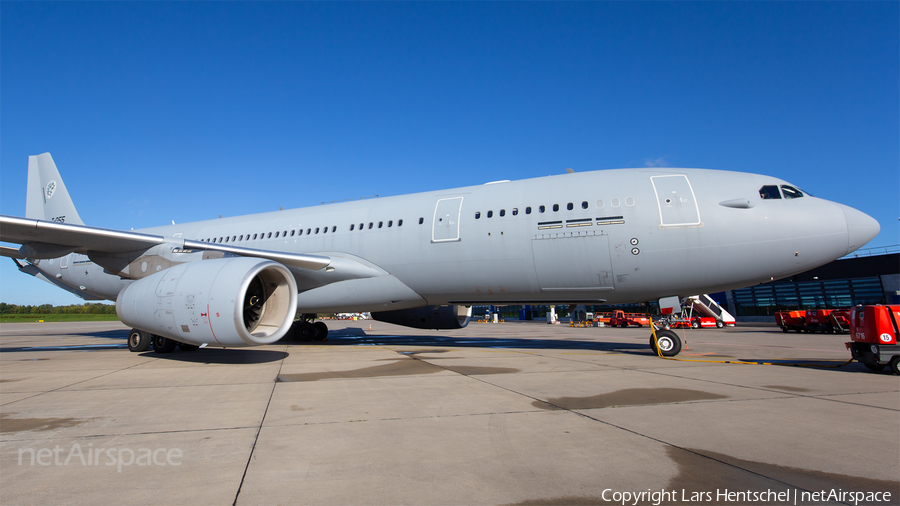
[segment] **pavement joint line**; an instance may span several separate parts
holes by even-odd
[[[76,436],[72,436],[43,438],[32,438],[22,439],[10,438],[0,438],[0,442],[5,443],[9,443],[29,441],[36,441],[44,442],[57,440],[82,439],[90,439],[129,436],[173,434],[219,431],[244,430],[256,428],[255,424],[248,426],[220,427],[155,431],[107,433],[101,434],[92,434]]]
[[[775,389],[730,383],[708,379],[703,379],[693,378],[664,373],[660,371],[653,370],[651,371],[638,371],[652,374],[675,378],[692,380],[701,382],[753,390],[759,390],[784,394],[787,396],[781,398],[801,398],[814,399],[838,403],[871,408],[889,411],[899,411],[891,407],[881,406],[874,406],[829,398],[831,397],[845,395],[852,395],[880,393],[892,393],[896,390],[843,393],[823,394],[819,395],[811,394],[805,394],[801,392],[790,393]]]
[[[4,407],[15,403],[51,393],[82,383],[104,377],[114,373],[127,370],[142,364],[134,364],[127,367],[106,372],[106,373],[79,381],[53,389],[42,392],[38,392],[33,395],[12,401],[1,405]],[[147,358],[144,362],[151,360]]]
[[[283,345],[285,356],[281,359],[278,371],[272,381],[272,387],[263,414],[259,421],[256,434],[254,438],[242,476],[236,492],[232,506],[236,506],[241,492],[242,487],[246,478],[258,440],[274,395],[275,390],[278,383],[277,379],[280,375],[280,373],[286,359],[290,354],[287,349],[287,345]]]

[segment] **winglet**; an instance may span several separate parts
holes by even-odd
[[[49,152],[29,157],[26,202],[26,210],[25,217],[33,219],[81,225],[84,224],[77,212],[69,194],[52,158]]]

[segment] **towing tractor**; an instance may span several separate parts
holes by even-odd
[[[852,341],[846,343],[846,347],[851,351],[853,359],[857,360],[873,371],[879,371],[889,366],[894,375],[900,375],[900,331],[897,326],[900,321],[900,305],[870,305],[853,307],[850,313],[850,334]]]

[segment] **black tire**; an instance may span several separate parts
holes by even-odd
[[[311,324],[304,321],[297,324],[295,335],[298,341],[309,341],[313,339],[314,330]]]
[[[696,329],[700,328],[700,323],[697,321],[695,320],[691,322],[691,328]]]
[[[328,329],[326,324],[320,321],[314,323],[313,326],[315,330],[314,340],[321,341],[327,340]]]
[[[177,346],[179,347],[181,351],[188,352],[190,352],[195,351],[199,349],[199,346],[182,343],[179,342]]]
[[[785,333],[788,333],[789,331],[790,330],[786,327],[782,327],[782,331]]]
[[[665,357],[672,357],[680,353],[682,346],[681,340],[677,334],[669,330],[658,330],[656,333],[656,340],[659,344],[659,348],[661,349],[661,354]],[[651,334],[650,344],[653,352],[658,354],[656,344]]]
[[[147,332],[137,329],[132,329],[128,337],[128,347],[130,352],[143,352],[148,350],[151,343],[151,335]]]
[[[152,341],[153,343],[154,351],[158,353],[171,353],[177,346],[179,342],[157,335],[153,335]]]
[[[894,356],[890,362],[889,365],[891,372],[895,375],[900,375],[900,356]]]
[[[865,366],[870,370],[878,372],[878,371],[882,371],[885,367],[885,365],[881,364],[876,364],[864,363]]]
[[[621,329],[622,328],[626,328],[628,327],[628,323],[626,322],[624,322],[620,324]]]
[[[716,327],[718,328],[722,328],[726,325],[720,320],[716,320]]]
[[[642,328],[642,324],[636,324],[636,325],[638,328]]]

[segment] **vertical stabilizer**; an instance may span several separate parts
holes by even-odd
[[[39,155],[29,156],[25,218],[35,219],[83,225],[84,224],[77,212],[69,194],[52,158],[48,152]]]

